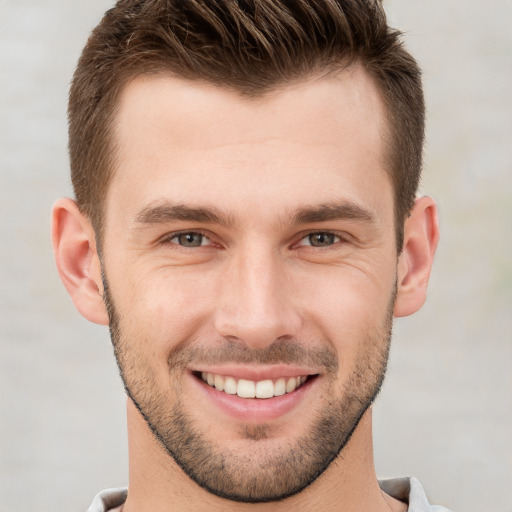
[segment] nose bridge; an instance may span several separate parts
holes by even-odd
[[[293,300],[289,293],[284,263],[277,250],[266,244],[249,244],[240,249],[230,262],[228,270],[222,280],[221,295],[217,311],[216,326],[217,330],[222,336],[236,338],[253,348],[263,348],[279,338],[296,336],[300,323],[300,316],[294,307]]]

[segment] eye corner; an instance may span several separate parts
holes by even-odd
[[[166,234],[159,239],[159,245],[164,246],[175,246],[176,248],[187,249],[195,249],[214,245],[211,239],[211,236],[200,230],[182,230],[178,231],[172,232]]]
[[[345,242],[347,242],[347,238],[339,233],[327,230],[317,230],[313,231],[310,231],[301,235],[297,243],[293,244],[294,247],[313,249],[315,250],[322,249],[327,249],[336,247]]]

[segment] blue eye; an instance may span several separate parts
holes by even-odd
[[[309,245],[315,247],[327,247],[332,245],[340,241],[340,237],[332,233],[326,232],[316,232],[318,233],[313,233],[305,237],[303,245]]]
[[[185,247],[190,248],[199,247],[207,244],[208,240],[203,234],[195,232],[187,232],[185,233],[181,233],[174,236],[170,239],[170,242]]]

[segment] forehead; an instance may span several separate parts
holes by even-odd
[[[255,97],[245,96],[232,89],[198,81],[186,81],[163,73],[155,75],[137,77],[124,86],[120,98],[117,121],[117,137],[128,144],[133,137],[133,122],[144,123],[146,128],[158,128],[163,116],[167,117],[169,133],[176,144],[184,143],[196,148],[209,142],[216,144],[222,139],[237,143],[245,140],[256,141],[257,136],[303,136],[312,142],[323,142],[326,134],[321,130],[311,130],[320,123],[337,128],[332,137],[348,135],[362,129],[379,144],[383,133],[385,114],[380,94],[372,78],[359,66],[353,66],[342,71],[291,83]],[[204,125],[217,126],[209,134],[203,130]],[[236,128],[243,123],[246,129],[242,133]]]
[[[250,206],[265,203],[270,207],[278,205],[291,210],[296,202],[310,202],[312,196],[323,202],[335,201],[342,197],[356,198],[359,193],[375,190],[370,201],[378,199],[377,189],[390,186],[384,166],[385,111],[378,90],[368,75],[358,66],[341,72],[289,85],[257,98],[247,98],[232,90],[199,82],[190,82],[166,75],[138,77],[126,85],[121,95],[115,130],[118,151],[116,168],[107,199],[107,212],[111,203],[124,210],[128,202],[140,209],[152,202],[164,199],[184,203],[190,203],[250,211]]]

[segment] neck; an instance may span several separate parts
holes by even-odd
[[[314,483],[298,494],[282,501],[256,504],[238,503],[218,497],[203,489],[188,477],[166,452],[155,438],[134,405],[128,399],[128,428],[130,468],[129,475],[129,495],[122,512],[169,512],[173,511],[216,512],[232,512],[236,511],[259,512],[272,511],[276,512],[321,510],[326,511],[342,510],[346,512],[373,512],[406,511],[406,506],[383,493],[380,488],[374,471],[371,422],[371,410],[367,411],[342,453]]]

